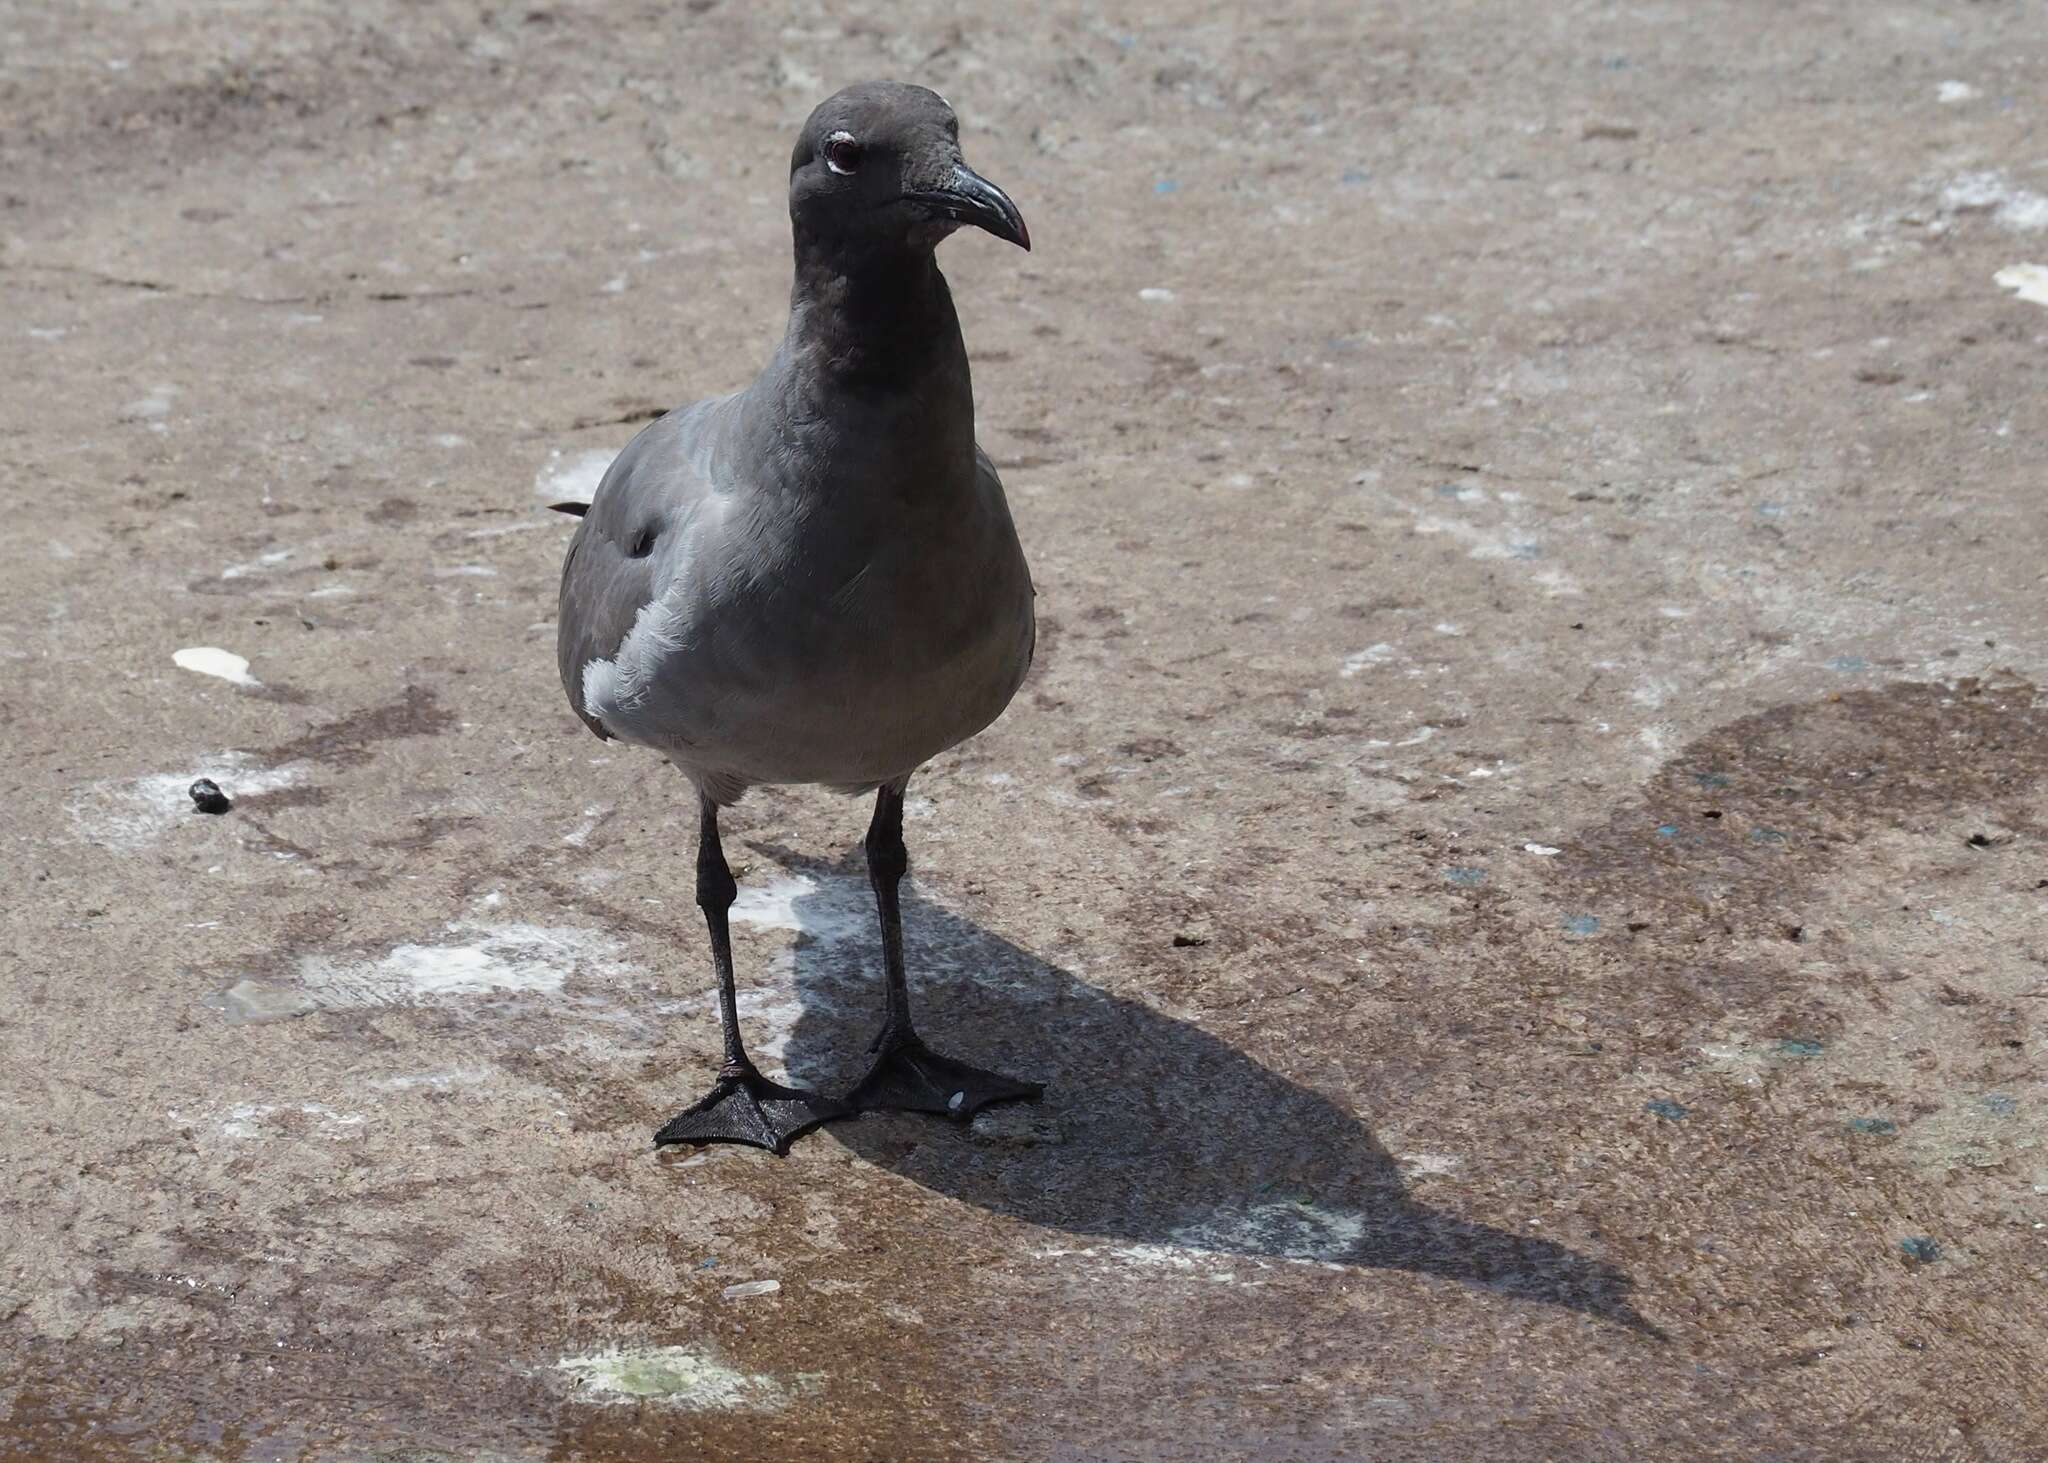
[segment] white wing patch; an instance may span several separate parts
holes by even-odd
[[[656,707],[652,716],[647,716],[663,663],[681,650],[687,631],[675,606],[664,596],[658,596],[639,608],[633,625],[611,659],[592,659],[583,666],[581,683],[584,710],[616,736],[629,741],[658,740],[667,720]]]

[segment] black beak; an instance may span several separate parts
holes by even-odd
[[[930,209],[941,216],[981,228],[1028,251],[1031,246],[1027,228],[1015,204],[1001,189],[962,164],[957,164],[949,186],[936,190],[906,193],[905,197]]]

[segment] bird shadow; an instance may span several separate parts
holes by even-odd
[[[1628,1303],[1633,1284],[1620,1269],[1551,1241],[1471,1222],[1419,1203],[1408,1194],[1398,1164],[1365,1124],[1331,1100],[1280,1076],[1198,1027],[1098,988],[922,896],[905,881],[904,926],[915,1019],[926,1041],[946,1054],[1048,1085],[1041,1104],[985,1109],[971,1128],[928,1116],[888,1114],[834,1122],[821,1131],[873,1163],[943,1195],[1050,1229],[1137,1247],[1132,1258],[1162,1260],[1192,1252],[1424,1273],[1589,1314],[1661,1337]],[[881,1013],[879,947],[864,870],[855,855],[833,865],[763,843],[755,846],[793,875],[788,912],[799,931],[792,959],[799,1011],[780,1052],[792,1081],[827,1091],[845,1091],[865,1069]]]

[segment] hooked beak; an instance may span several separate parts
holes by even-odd
[[[1001,189],[962,164],[956,164],[951,182],[942,189],[905,193],[906,199],[924,206],[940,216],[981,228],[1028,251],[1031,247],[1028,231],[1020,213],[1012,201]]]

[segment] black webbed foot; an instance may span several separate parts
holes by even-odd
[[[930,1050],[914,1032],[906,1031],[893,1039],[885,1038],[877,1064],[844,1101],[855,1111],[896,1110],[943,1114],[964,1121],[980,1108],[999,1102],[1039,1099],[1045,1084],[1016,1079],[943,1056]]]
[[[736,1070],[730,1067],[707,1096],[665,1124],[655,1136],[656,1147],[670,1144],[727,1142],[757,1146],[783,1156],[792,1140],[824,1122],[852,1114],[852,1107],[825,1095],[784,1086],[769,1080],[749,1065]]]

